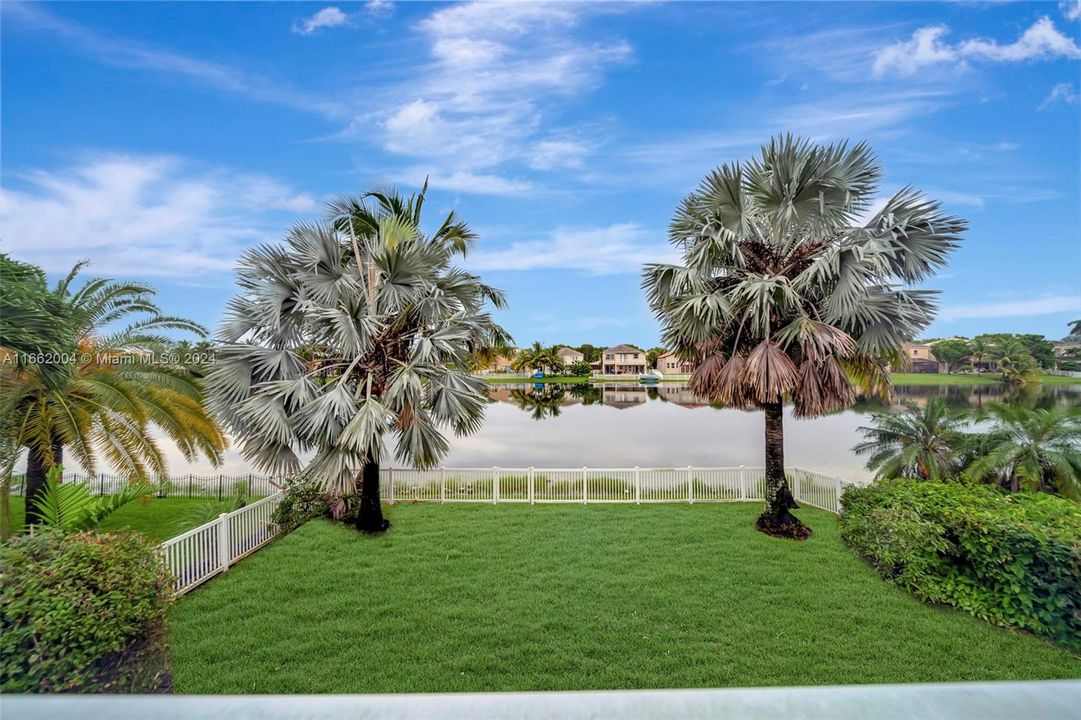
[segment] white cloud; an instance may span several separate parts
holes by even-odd
[[[560,269],[581,270],[597,274],[639,272],[645,262],[675,262],[679,254],[664,239],[663,233],[651,232],[634,223],[621,223],[605,227],[585,228],[560,228],[553,231],[548,238],[542,240],[513,242],[509,247],[499,250],[479,250],[469,255],[466,263],[475,270],[515,270]]]
[[[98,273],[120,275],[189,277],[230,270],[242,247],[274,238],[292,214],[315,210],[316,200],[270,178],[222,170],[196,168],[178,157],[159,155],[99,155],[56,171],[36,171],[19,175],[21,189],[11,189],[11,175],[0,195],[0,232],[7,252],[52,271],[66,271],[77,258],[91,258]]]
[[[1076,104],[1079,100],[1079,95],[1074,89],[1072,83],[1065,82],[1056,84],[1045,99],[1037,109],[1043,110],[1060,102],[1066,104]]]
[[[386,151],[421,161],[434,168],[433,175],[460,176],[459,188],[473,186],[472,176],[491,178],[504,173],[507,166],[526,165],[539,169],[580,166],[595,144],[579,137],[581,133],[550,127],[566,102],[598,85],[607,69],[630,59],[631,49],[624,41],[597,41],[581,38],[578,29],[587,13],[616,11],[608,7],[569,4],[471,2],[437,9],[416,25],[427,44],[430,61],[406,81],[386,91],[382,104],[391,108],[377,123]],[[520,192],[522,183],[510,181],[504,185],[513,192]],[[486,180],[482,186],[491,189],[500,185]]]
[[[947,322],[960,319],[981,318],[999,318],[1025,316],[1036,316],[1067,312],[1081,311],[1081,296],[1058,295],[1031,299],[966,305],[946,306],[939,312],[938,319]]]
[[[903,75],[911,75],[924,66],[953,61],[957,58],[957,52],[940,40],[949,32],[948,28],[943,25],[922,27],[915,31],[910,40],[887,46],[876,54],[872,68],[875,75],[881,75],[890,70],[894,70]]]
[[[349,24],[349,19],[347,15],[338,8],[334,6],[329,6],[320,10],[302,22],[294,24],[292,30],[296,33],[303,35],[310,35],[321,29],[345,25]]]
[[[1060,0],[1059,5],[1060,10],[1066,19],[1074,21],[1081,19],[1081,0]]]
[[[438,168],[416,166],[394,173],[393,180],[418,187],[426,176],[431,186],[446,191],[488,195],[502,195],[506,196],[527,194],[535,190],[535,186],[528,181],[510,178],[499,175],[466,171],[448,171]]]
[[[993,62],[1014,62],[1060,58],[1074,59],[1081,58],[1081,50],[1073,39],[1061,33],[1049,17],[1043,15],[1013,43],[1001,44],[994,40],[979,38],[966,40],[952,46],[942,39],[950,30],[944,25],[927,26],[916,30],[910,39],[887,46],[875,54],[873,72],[877,77],[892,71],[908,77],[926,67],[948,64],[963,64],[969,60],[983,60]]]
[[[395,3],[391,0],[368,0],[364,6],[365,12],[370,15],[376,17],[387,17],[393,14]]]

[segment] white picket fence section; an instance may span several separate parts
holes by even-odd
[[[215,520],[192,529],[161,544],[160,551],[174,578],[173,590],[176,595],[183,594],[212,577],[227,570],[232,564],[266,544],[280,533],[280,529],[271,522],[271,516],[285,495],[282,491],[233,512],[220,514]]]
[[[386,468],[381,474],[381,493],[388,502],[552,503],[616,503],[731,502],[764,500],[764,467],[697,467],[689,466],[677,468],[538,468],[534,467],[442,468],[426,470]],[[787,472],[794,497],[800,502],[835,513],[840,513],[840,499],[849,481],[800,468],[790,468]]]
[[[677,468],[500,468],[441,468],[426,470],[383,468],[380,491],[387,502],[498,503],[542,504],[551,503],[611,504],[676,503],[764,501],[764,467],[696,467]],[[159,549],[174,577],[173,594],[181,595],[222,572],[281,533],[270,519],[285,495],[279,492],[163,542]],[[839,514],[844,487],[855,483],[800,468],[786,470],[793,494],[799,503]]]

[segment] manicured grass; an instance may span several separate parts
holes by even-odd
[[[1001,375],[996,373],[975,374],[946,374],[924,373],[893,373],[892,380],[895,385],[978,385],[997,384],[1002,382]],[[1081,385],[1081,378],[1076,378],[1048,375],[1041,375],[1037,382],[1041,384],[1060,385]]]
[[[756,504],[629,506],[449,506],[399,505],[388,510],[395,526],[383,537],[366,537],[342,525],[316,520],[265,548],[177,603],[170,619],[174,690],[184,693],[347,693],[594,689],[876,683],[1081,677],[1081,660],[1047,641],[990,625],[956,610],[925,605],[885,582],[839,540],[836,519],[825,513],[804,508],[800,514],[816,531],[804,544],[769,538],[752,530]]]
[[[99,528],[105,530],[128,530],[140,532],[155,540],[164,540],[211,520],[220,513],[234,510],[234,500],[221,501],[211,498],[153,498],[146,501],[134,501],[107,517]],[[11,497],[11,516],[13,529],[19,529],[24,521],[24,499],[20,497]]]

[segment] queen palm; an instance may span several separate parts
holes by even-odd
[[[461,232],[424,235],[410,219],[380,203],[373,209],[363,197],[333,203],[331,224],[296,225],[282,244],[249,249],[239,262],[238,281],[244,292],[230,301],[210,379],[216,409],[240,440],[244,454],[265,471],[301,474],[347,504],[359,490],[359,506],[349,508],[360,530],[381,531],[389,527],[380,507],[379,468],[386,454],[383,440],[389,433],[396,437],[395,457],[420,468],[434,466],[449,448],[443,429],[462,435],[479,429],[488,400],[487,385],[468,371],[476,349],[509,340],[485,309],[486,305],[504,306],[503,294],[451,264],[464,250]],[[322,368],[310,371],[300,353],[313,345],[321,348]],[[330,368],[327,382],[314,383],[313,375]],[[309,461],[301,462],[302,453],[314,453]]]
[[[853,447],[853,451],[859,455],[870,455],[867,464],[868,469],[876,472],[876,478],[908,477],[940,482],[951,479],[958,471],[958,458],[968,439],[963,430],[968,420],[953,412],[945,401],[939,398],[930,398],[923,408],[908,402],[903,411],[895,413],[873,413],[871,419],[873,425],[858,427],[866,439]]]
[[[49,469],[62,463],[66,449],[87,473],[96,473],[100,457],[129,480],[142,481],[166,473],[165,459],[155,435],[155,429],[174,442],[186,459],[192,460],[201,452],[217,465],[227,441],[203,405],[201,385],[187,369],[156,361],[155,355],[171,342],[161,332],[181,330],[204,335],[200,325],[182,318],[164,315],[153,301],[154,288],[142,283],[91,279],[75,290],[72,285],[85,263],[79,263],[48,295],[64,336],[55,356],[5,369],[2,375],[2,415],[10,419],[11,437],[16,448],[27,448],[26,501],[28,523],[36,521],[35,509]]]
[[[990,348],[990,356],[996,363],[1005,382],[1013,384],[1022,384],[1034,381],[1039,377],[1038,364],[1024,344],[1016,340],[1006,340]]]
[[[765,413],[766,481],[765,508],[756,525],[765,532],[804,538],[809,532],[788,510],[796,506],[784,476],[782,403],[792,402],[796,417],[815,417],[849,405],[856,395],[850,376],[865,393],[889,393],[889,363],[900,363],[904,339],[917,336],[934,316],[934,292],[909,288],[941,268],[967,225],[910,187],[900,190],[864,222],[877,191],[881,169],[866,144],[818,146],[792,137],[776,137],[748,162],[727,164],[713,171],[681,203],[670,225],[669,238],[682,254],[682,264],[649,264],[643,271],[643,286],[662,327],[662,343],[695,364],[690,386],[697,394],[732,407],[762,409]]]
[[[982,439],[979,445],[981,451],[966,471],[966,475],[975,480],[996,482],[1010,490],[1046,491],[1081,500],[1081,414],[1073,410],[1056,408],[1030,410],[1019,406],[992,402],[988,415],[994,426]]]

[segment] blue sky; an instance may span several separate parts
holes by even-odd
[[[882,197],[912,183],[971,221],[970,233],[947,272],[927,285],[943,291],[940,316],[927,335],[1009,331],[1064,335],[1067,321],[1081,316],[1081,3],[664,4],[398,3],[379,0],[365,3],[138,3],[2,4],[3,184],[0,223],[4,250],[58,274],[79,258],[91,258],[95,274],[152,280],[166,309],[214,326],[232,289],[231,266],[244,247],[280,238],[291,222],[319,218],[325,199],[393,182],[408,191],[430,174],[429,220],[454,207],[482,236],[466,264],[509,293],[511,308],[499,317],[518,341],[654,345],[658,331],[638,289],[641,263],[672,258],[664,231],[676,203],[715,165],[747,157],[773,133],[791,131],[822,140],[868,140],[885,166]]]

